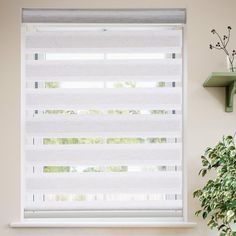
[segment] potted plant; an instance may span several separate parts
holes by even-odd
[[[235,226],[236,220],[236,150],[233,136],[227,136],[222,139],[214,148],[207,148],[204,155],[201,157],[202,163],[202,168],[198,174],[203,177],[210,172],[213,177],[208,180],[203,188],[196,190],[192,195],[199,200],[201,204],[201,209],[195,212],[196,216],[201,215],[203,219],[208,219],[208,225],[211,229],[216,228],[219,232],[219,236],[236,236]]]

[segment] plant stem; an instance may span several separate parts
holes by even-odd
[[[225,45],[225,48],[227,46],[230,38],[230,30],[228,28],[228,37],[227,41]]]
[[[220,36],[217,32],[216,30],[215,32],[216,34],[220,40],[221,43],[223,47],[225,46],[223,41]]]

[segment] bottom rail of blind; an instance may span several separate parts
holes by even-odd
[[[70,218],[74,219],[79,218],[120,218],[118,217],[125,218],[146,218],[150,217],[153,218],[157,217],[161,219],[162,217],[164,221],[166,221],[168,217],[168,221],[172,219],[176,221],[176,219],[177,219],[181,220],[183,216],[183,211],[181,210],[134,210],[130,211],[118,210],[106,210],[102,211],[102,210],[98,211],[92,210],[88,211],[70,210],[71,211],[63,210],[55,210],[51,211],[47,210],[25,210],[24,214],[24,218],[26,219],[43,218]]]

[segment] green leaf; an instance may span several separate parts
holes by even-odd
[[[207,171],[206,169],[203,169],[201,175],[202,173],[202,177],[204,177],[206,175]]]
[[[221,231],[220,236],[225,236],[226,234],[226,232],[222,232]]]
[[[193,197],[196,198],[194,197],[199,197],[202,193],[202,191],[200,190],[195,190],[197,191],[193,192]]]
[[[207,218],[207,212],[203,212],[202,216],[204,220],[205,219]]]
[[[232,201],[231,205],[234,207],[236,207],[236,199]]]
[[[233,220],[234,215],[234,211],[231,210],[227,211],[227,215],[226,213],[227,218],[227,222],[231,222],[232,218]]]
[[[198,216],[202,211],[203,210],[199,210],[195,212],[195,215]]]

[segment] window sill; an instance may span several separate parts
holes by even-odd
[[[126,220],[121,220],[113,219],[115,220],[107,219],[102,219],[104,220],[100,220],[68,221],[49,221],[51,220],[46,221],[24,220],[26,221],[12,222],[9,227],[16,228],[74,228],[91,227],[97,228],[114,227],[137,227],[144,228],[148,227],[165,228],[192,228],[196,226],[196,223],[192,222],[165,222],[149,221],[141,220],[143,221],[137,220],[130,220],[132,219]]]

